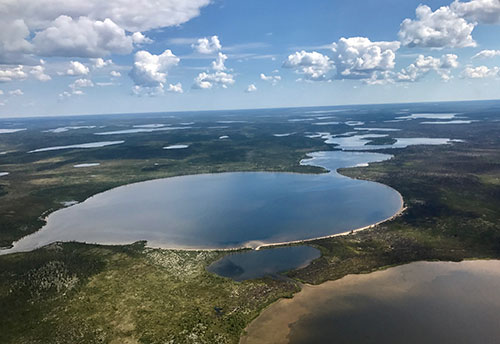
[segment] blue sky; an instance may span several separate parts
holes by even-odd
[[[383,0],[345,1],[217,0],[111,0],[104,2],[96,0],[4,0],[0,13],[0,117],[24,116],[252,108],[450,100],[499,99],[500,73],[500,0],[443,1]]]

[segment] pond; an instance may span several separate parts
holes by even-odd
[[[218,275],[231,278],[237,281],[259,278],[266,276],[274,276],[286,271],[301,268],[306,266],[312,261],[321,255],[320,251],[310,246],[293,246],[289,247],[281,247],[269,249],[245,251],[227,255],[210,265],[207,270]]]

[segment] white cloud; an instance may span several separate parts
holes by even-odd
[[[233,75],[229,73],[217,71],[218,72],[210,73],[202,72],[195,78],[195,82],[192,88],[199,89],[211,89],[215,85],[219,85],[224,88],[226,88],[230,85],[235,83]]]
[[[455,0],[450,6],[451,10],[461,17],[462,17],[472,22],[476,22],[480,24],[500,24],[500,1],[496,0],[473,0],[466,2],[462,2]]]
[[[396,75],[396,80],[402,82],[414,82],[418,80],[422,75],[420,70],[412,63],[407,67],[403,69],[399,72]]]
[[[74,90],[79,88],[92,87],[94,86],[93,82],[89,79],[86,79],[82,78],[76,80],[68,86]]]
[[[492,77],[496,77],[499,76],[500,69],[499,67],[495,67],[489,68],[486,66],[480,66],[476,67],[468,66],[463,70],[462,75],[462,77],[466,78],[475,79]]]
[[[58,96],[60,100],[61,100],[71,97],[71,93],[70,93],[66,91],[63,92],[58,95]]]
[[[52,56],[60,53],[64,56],[79,57],[88,56],[97,57],[99,53],[105,53],[101,57],[110,52],[121,53],[130,48],[135,36],[136,43],[147,43],[147,38],[143,39],[138,35],[122,35],[120,29],[129,32],[142,32],[159,28],[180,25],[199,15],[201,8],[209,4],[211,0],[138,0],[133,2],[126,0],[35,0],[2,0],[0,7],[0,62],[19,60],[23,58],[23,54],[31,53],[33,48],[29,39],[38,35],[37,47],[41,54]],[[65,41],[57,41],[58,37]],[[48,47],[42,44],[49,43]]]
[[[0,95],[3,95],[4,94],[3,90],[0,90]]]
[[[69,91],[65,91],[59,94],[59,99],[62,100],[69,98],[74,95],[80,96],[85,94],[82,90],[82,88],[94,87],[94,83],[89,79],[83,78],[81,78],[76,80],[72,83],[68,85],[68,86],[70,90]]]
[[[492,58],[498,56],[500,56],[500,50],[483,50],[473,56],[472,59],[476,59],[481,58],[479,59],[488,58]]]
[[[332,68],[332,62],[329,57],[320,53],[314,51],[312,52],[307,52],[303,50],[290,55],[286,59],[281,67],[286,68],[295,69],[297,73],[302,74],[308,80],[318,81],[326,79],[326,75]]]
[[[94,63],[93,66],[93,67],[97,69],[104,68],[104,67],[112,65],[113,63],[111,59],[105,60],[102,58],[91,58],[93,59],[89,59]]]
[[[20,89],[17,89],[9,91],[9,95],[12,96],[20,96],[24,94],[24,92]]]
[[[442,55],[440,59],[440,63],[439,68],[457,68],[459,65],[458,60],[458,56],[455,54],[444,54],[446,55]]]
[[[114,70],[110,72],[110,75],[113,77],[121,77],[121,73],[117,71],[114,71]]]
[[[183,93],[182,83],[177,83],[175,84],[169,84],[167,91],[177,93]]]
[[[376,42],[371,42],[368,38],[362,37],[353,37],[349,38],[342,38],[336,43],[332,44],[332,49],[338,78],[355,78],[359,79],[370,78],[375,71],[386,71],[394,68],[395,52],[400,48],[400,42],[395,41],[391,42],[382,41]]]
[[[221,44],[218,38],[219,37],[215,35],[213,36],[208,38],[206,37],[198,39],[196,43],[192,44],[192,48],[198,52],[202,54],[212,54],[221,50],[222,48]]]
[[[148,44],[153,43],[153,40],[152,40],[144,35],[140,32],[136,32],[132,34],[132,39],[134,44]]]
[[[245,91],[245,92],[250,93],[257,91],[257,87],[253,84],[249,84]]]
[[[226,70],[225,63],[226,59],[227,61],[227,56],[219,52],[217,57],[215,61],[212,62],[212,69],[216,71],[222,71]]]
[[[214,85],[218,85],[225,88],[235,83],[233,74],[231,74],[231,71],[228,71],[225,65],[225,61],[227,60],[227,56],[218,51],[218,54],[216,60],[212,61],[211,66],[213,73],[206,72],[202,72],[194,79],[194,83],[191,88],[198,89],[211,89]],[[216,37],[218,36],[214,36],[212,38]]]
[[[458,60],[458,56],[454,54],[445,54],[438,58],[430,56],[419,55],[415,61],[407,67],[396,74],[396,81],[405,82],[414,82],[419,80],[428,73],[433,70],[440,76],[442,80],[447,81],[451,78],[451,70],[457,68],[459,65]]]
[[[73,95],[80,96],[84,95],[85,94],[82,90],[76,89],[70,92],[66,91],[64,91],[58,95],[59,99],[60,100],[64,100],[69,98],[73,96]]]
[[[42,31],[37,32],[33,40],[36,52],[42,56],[90,57],[98,57],[108,55],[112,53],[121,54],[126,54],[131,52],[133,48],[133,42],[131,37],[126,35],[125,31],[111,20],[107,18],[103,21],[95,21],[85,17],[74,19],[66,15],[62,15],[54,21],[50,27]]]
[[[264,81],[270,82],[273,86],[277,84],[281,79],[281,76],[277,75],[271,75],[267,76],[263,73],[260,74],[260,79]]]
[[[433,12],[429,6],[425,5],[419,5],[416,10],[416,19],[412,20],[407,18],[401,24],[399,33],[399,37],[403,45],[411,47],[453,48],[474,47],[476,44],[471,35],[476,23],[470,23],[453,11],[450,7],[444,6]]]
[[[65,75],[76,76],[87,75],[89,72],[89,68],[81,63],[77,61],[71,61],[70,60],[69,67],[66,71]]]
[[[390,71],[376,71],[371,74],[370,78],[366,79],[362,79],[363,83],[370,85],[383,85],[390,84],[394,83],[393,75],[394,73]]]
[[[47,74],[45,72],[45,68],[43,65],[39,65],[37,66],[31,67],[31,69],[29,73],[35,78],[38,80],[43,82],[51,80],[51,77]]]
[[[171,67],[175,66],[179,63],[180,59],[167,49],[161,55],[155,55],[144,50],[136,52],[134,58],[134,64],[132,69],[130,75],[135,84],[134,93],[139,94],[157,95],[163,93],[164,85],[166,81],[167,72]]]
[[[20,80],[24,79],[28,76],[27,75],[24,70],[23,66],[19,65],[20,66],[8,67],[3,68],[5,69],[0,69],[0,82],[5,82],[15,80]]]
[[[200,9],[209,4],[211,0],[138,0],[133,2],[126,0],[87,0],[83,2],[79,0],[2,0],[2,8],[7,17],[20,18],[24,20],[30,28],[39,29],[48,27],[53,20],[61,15],[70,15],[74,18],[85,16],[97,20],[102,20],[109,18],[121,27],[130,32],[143,31],[182,24],[199,15]]]
[[[17,19],[7,16],[0,16],[0,62],[6,63],[11,62],[20,62],[23,54],[31,52],[32,48],[31,44],[27,39],[30,33],[29,29],[23,19]]]

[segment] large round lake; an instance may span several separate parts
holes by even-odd
[[[335,172],[337,168],[353,166],[389,159],[389,155],[370,153],[332,151],[312,153],[310,159],[303,160],[302,164],[321,166],[332,172],[317,175],[307,174],[261,172],[208,174],[177,177],[144,182],[122,186],[94,196],[79,204],[59,210],[48,216],[47,223],[41,230],[14,243],[14,247],[1,253],[31,250],[55,241],[76,241],[106,244],[123,244],[146,239],[149,246],[175,248],[230,248],[315,238],[344,232],[376,223],[392,216],[402,207],[402,199],[398,192],[387,186],[372,182],[350,179]]]

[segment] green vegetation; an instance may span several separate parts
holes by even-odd
[[[0,331],[0,342],[5,343],[220,343],[233,343],[238,341],[241,331],[258,313],[263,307],[281,297],[289,297],[300,288],[292,281],[267,279],[239,283],[207,273],[205,267],[224,254],[220,252],[176,251],[145,248],[141,243],[128,246],[101,246],[72,243],[56,243],[29,253],[4,256],[0,259]]]
[[[337,279],[351,273],[367,273],[375,270],[418,260],[443,260],[456,261],[475,258],[500,258],[500,186],[493,181],[500,176],[500,150],[495,148],[475,147],[462,144],[449,147],[443,146],[410,148],[398,153],[392,160],[371,165],[365,168],[344,169],[340,172],[351,177],[377,181],[391,186],[401,192],[408,208],[402,216],[371,229],[346,236],[312,242],[322,251],[322,257],[304,269],[290,272],[289,276],[310,283],[317,284],[329,280]]]
[[[403,130],[396,137],[446,137],[464,139],[464,143],[442,146],[423,146],[386,151],[396,156],[390,161],[340,171],[351,177],[376,181],[392,186],[403,195],[408,209],[402,216],[374,228],[346,236],[313,241],[323,255],[306,268],[287,273],[290,278],[253,280],[240,283],[210,274],[204,268],[227,253],[211,251],[180,251],[145,248],[143,242],[125,246],[107,246],[72,243],[56,243],[31,252],[0,256],[0,343],[235,343],[246,326],[267,305],[281,297],[289,297],[300,288],[298,282],[319,283],[353,273],[364,273],[417,260],[459,260],[467,258],[500,258],[500,142],[496,108],[485,107],[472,115],[482,121],[467,125],[423,126],[414,121],[392,123]],[[26,150],[55,145],[101,141],[84,130],[68,134],[41,133],[40,129],[60,126],[59,119],[36,122],[37,134],[32,130],[0,137],[0,151],[13,151],[0,158],[0,171],[10,171],[10,176],[0,178],[0,243],[4,246],[41,226],[40,215],[60,207],[62,201],[79,200],[118,185],[142,180],[186,174],[229,171],[273,171],[322,172],[318,169],[297,165],[307,152],[332,149],[320,139],[305,139],[303,133],[319,131],[309,123],[287,121],[288,117],[257,119],[247,114],[241,116],[249,122],[213,132],[214,119],[204,118],[190,131],[127,135],[111,139],[126,139],[125,144],[107,148],[26,154]],[[347,119],[364,121],[393,119],[389,106],[378,108],[374,106]],[[113,122],[113,129],[121,129],[134,122],[126,118],[118,120],[90,118],[87,124],[108,125]],[[471,111],[471,104],[444,105],[442,111]],[[174,151],[161,150],[165,144],[190,143],[189,149]],[[75,169],[71,165],[86,162],[101,162],[99,168]],[[350,131],[348,126],[321,127],[320,131],[335,133]],[[277,138],[272,133],[296,132],[300,134]],[[431,111],[423,105],[415,106],[415,112]],[[218,140],[219,135],[230,135],[230,140]],[[150,124],[159,119],[148,119]]]
[[[367,145],[385,145],[392,144],[396,143],[396,140],[394,138],[388,137],[379,137],[377,138],[373,138],[369,140],[366,144]]]

